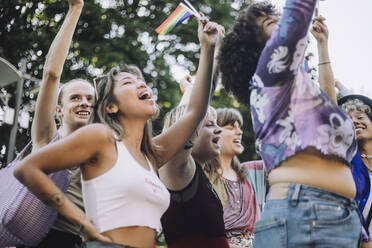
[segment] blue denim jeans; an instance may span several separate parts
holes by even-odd
[[[267,201],[260,220],[255,225],[255,233],[254,248],[308,248],[312,247],[331,248],[355,248],[359,247],[362,227],[357,209],[357,205],[355,201],[346,197],[321,189],[309,186],[297,184],[290,184],[286,199],[273,199]]]
[[[109,243],[98,241],[89,241],[85,243],[83,243],[82,248],[135,248],[135,247],[124,245],[117,244],[113,243]]]

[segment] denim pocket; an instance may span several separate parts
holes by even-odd
[[[287,248],[287,234],[286,219],[280,219],[280,220],[275,217],[270,217],[268,218],[262,219],[255,224],[255,229],[254,248],[265,248],[269,247],[282,248]]]
[[[346,207],[340,204],[330,204],[318,203],[314,205],[316,220],[313,224],[314,225],[336,225],[344,223],[350,219],[352,215],[352,211]]]

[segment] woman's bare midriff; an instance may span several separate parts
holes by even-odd
[[[124,245],[132,246],[138,248],[153,248],[155,240],[155,230],[148,227],[138,226],[132,226],[130,227],[122,227],[107,231],[102,233],[103,235],[109,237],[113,243]]]
[[[271,171],[268,176],[270,185],[281,183],[294,183],[303,184],[323,189],[346,196],[350,198],[354,198],[356,191],[356,187],[352,175],[351,168],[344,163],[335,159],[322,158],[319,152],[313,148],[308,148],[308,149],[299,153],[283,162],[276,168]]]

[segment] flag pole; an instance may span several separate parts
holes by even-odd
[[[200,19],[201,19],[201,17],[199,13],[194,7],[188,0],[184,0],[185,2],[192,11],[197,18]]]
[[[184,3],[180,2],[182,3],[180,3],[183,8],[184,8],[193,15],[199,20],[201,19],[199,18],[201,18],[199,14],[193,10]]]
[[[318,0],[317,3],[317,5],[315,11],[315,17],[319,15],[320,5],[320,0]]]

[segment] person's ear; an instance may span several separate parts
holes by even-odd
[[[118,106],[116,104],[112,103],[110,103],[106,108],[107,113],[112,114],[114,114],[118,112],[119,110]]]
[[[62,107],[60,105],[56,105],[56,113],[59,118],[62,118],[63,114]]]

